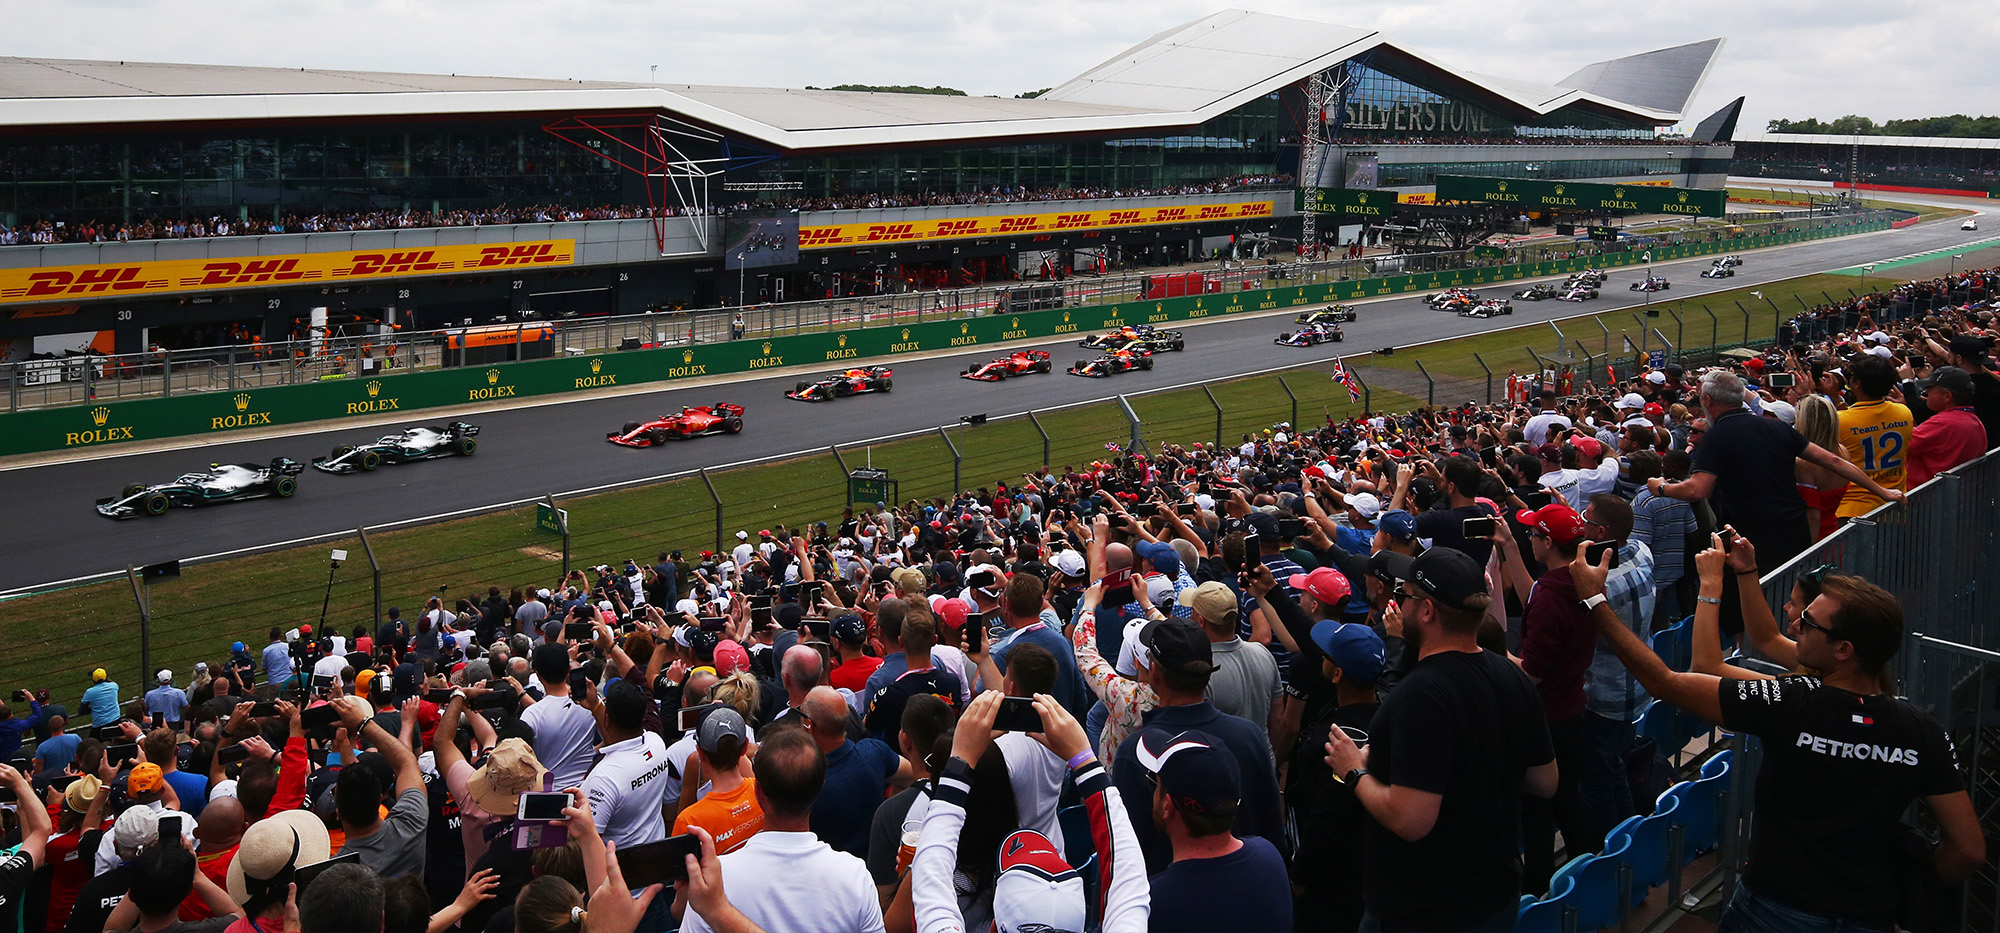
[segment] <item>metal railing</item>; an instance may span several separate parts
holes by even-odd
[[[880,294],[733,308],[667,311],[625,316],[520,320],[516,314],[466,322],[462,327],[407,333],[385,325],[371,325],[367,334],[313,336],[296,340],[110,355],[81,354],[0,364],[8,412],[198,392],[226,392],[460,365],[479,365],[553,355],[578,355],[929,322],[1065,307],[1111,304],[1145,299],[1151,277],[1184,274],[1184,269],[1138,270],[1106,275],[1075,274],[1061,280],[1012,282],[933,291],[891,291]],[[1711,222],[1634,242],[1603,243],[1566,240],[1509,246],[1501,256],[1472,250],[1313,261],[1230,261],[1220,269],[1199,269],[1205,289],[1222,293],[1275,286],[1318,285],[1381,276],[1436,273],[1628,253],[1660,246],[1715,242],[1870,223],[1881,218],[1878,211],[1752,224]],[[470,357],[453,350],[454,337],[469,330],[501,332],[497,343]]]

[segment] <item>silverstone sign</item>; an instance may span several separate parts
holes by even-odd
[[[1436,179],[1438,201],[1472,201],[1517,206],[1524,209],[1547,209],[1721,217],[1727,212],[1725,191],[1633,184],[1613,184],[1439,175]]]
[[[1336,215],[1344,219],[1367,221],[1380,221],[1390,218],[1397,200],[1396,192],[1379,190],[1356,190],[1314,187],[1300,188],[1295,197],[1295,207],[1299,212]]]

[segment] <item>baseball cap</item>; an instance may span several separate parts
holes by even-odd
[[[98,668],[92,671],[92,678],[93,682],[103,682],[107,680],[108,676],[107,671],[102,668]]]
[[[1414,518],[1408,511],[1399,509],[1383,513],[1378,524],[1393,539],[1404,541],[1414,540],[1416,534],[1416,523]]]
[[[171,684],[173,677],[172,672],[168,669],[161,669],[156,674],[157,681],[162,684]]]
[[[1140,670],[1150,667],[1146,649],[1140,640],[1140,633],[1150,621],[1142,617],[1136,617],[1125,621],[1123,628],[1119,654],[1114,667],[1123,676],[1136,678]]]
[[[148,806],[133,806],[121,813],[114,824],[113,837],[115,850],[122,856],[128,853],[135,856],[146,847],[155,844],[158,840],[158,811]]]
[[[1742,362],[1742,367],[1760,375],[1765,369],[1765,361],[1760,357],[1753,357]]]
[[[700,749],[711,754],[717,753],[725,741],[732,739],[740,745],[749,739],[748,729],[742,716],[733,708],[725,706],[715,709],[703,718],[697,732],[697,743]]]
[[[530,746],[522,738],[508,738],[501,741],[487,757],[485,764],[474,770],[467,782],[471,801],[490,814],[503,817],[515,813],[519,794],[542,789],[548,769],[539,762]]]
[[[239,640],[231,644],[230,649],[233,653],[238,653],[245,652],[247,649],[245,644]]]
[[[1072,549],[1066,549],[1055,554],[1050,561],[1051,566],[1058,572],[1066,576],[1080,578],[1085,575],[1087,567],[1086,560],[1082,554]]]
[[[1384,642],[1370,625],[1359,623],[1343,623],[1333,620],[1322,620],[1314,625],[1310,636],[1329,659],[1347,675],[1363,683],[1373,683],[1381,674],[1385,666],[1386,651]]]
[[[331,857],[331,843],[327,829],[317,816],[305,809],[283,810],[257,822],[243,832],[238,849],[229,864],[225,884],[231,899],[240,905],[276,887],[291,883],[293,870],[324,861]]]
[[[1762,403],[1763,412],[1772,415],[1778,420],[1788,425],[1795,425],[1797,416],[1796,407],[1787,402],[1774,400]]]
[[[1033,930],[1084,930],[1087,924],[1084,881],[1080,873],[1065,860],[1052,842],[1037,830],[1023,829],[1012,833],[1001,844],[999,869],[993,893],[993,922],[999,933],[1022,933]]]
[[[1275,516],[1267,512],[1253,510],[1246,516],[1245,521],[1252,531],[1264,538],[1268,538],[1275,542],[1277,537],[1278,523]]]
[[[1148,599],[1156,606],[1178,599],[1173,579],[1162,574],[1157,574],[1145,578]]]
[[[1556,443],[1550,442],[1543,444],[1536,448],[1536,454],[1541,460],[1552,463],[1558,463],[1562,460],[1561,446]]]
[[[1664,385],[1667,381],[1667,376],[1661,371],[1648,372],[1646,376],[1647,381],[1656,385]]]
[[[738,541],[747,541],[749,537],[748,531],[740,530],[735,535]]]
[[[1884,344],[1891,342],[1891,336],[1885,332],[1878,330],[1864,336],[1863,340]]]
[[[1968,373],[1957,366],[1945,366],[1937,368],[1931,377],[1918,383],[1921,391],[1941,386],[1958,395],[1970,395],[1976,390]]]
[[[1584,526],[1579,513],[1566,504],[1554,503],[1537,510],[1519,510],[1515,517],[1520,524],[1539,530],[1558,543],[1567,543],[1583,538]]]
[[[159,765],[148,762],[135,765],[129,773],[127,790],[128,794],[135,797],[160,791],[164,784],[163,772]]]
[[[1449,547],[1432,547],[1416,558],[1385,550],[1375,556],[1383,559],[1383,571],[1399,580],[1412,581],[1444,605],[1462,611],[1469,611],[1465,604],[1472,596],[1486,593],[1487,587],[1483,568],[1464,552]]]
[[[1659,415],[1665,415],[1666,409],[1660,404],[1656,402],[1646,404],[1642,410],[1643,414],[1650,416]]]
[[[1619,409],[1628,409],[1637,410],[1642,409],[1646,403],[1643,397],[1636,393],[1628,393],[1621,397],[1614,406]]]
[[[1352,494],[1345,497],[1344,501],[1347,506],[1352,509],[1364,520],[1373,520],[1381,513],[1382,505],[1381,500],[1373,494],[1364,492]]]
[[[1948,347],[1951,353],[1958,356],[1983,363],[1988,350],[1988,344],[1986,340],[1980,337],[1968,335],[1962,335],[1951,338]]]
[[[912,567],[901,567],[892,571],[889,578],[898,590],[919,593],[925,589],[927,584],[922,571]]]
[[[736,671],[747,669],[749,662],[747,651],[741,644],[733,640],[726,639],[719,642],[713,651],[714,665],[718,677],[725,677]]]
[[[773,537],[773,533],[768,529],[763,529],[758,532],[760,537],[768,538]]]
[[[1201,584],[1193,590],[1189,602],[1196,615],[1206,622],[1221,627],[1234,628],[1239,613],[1239,604],[1233,591],[1226,585],[1218,581],[1209,581]]]
[[[1170,578],[1178,575],[1181,566],[1178,554],[1171,546],[1163,542],[1139,541],[1132,544],[1132,549],[1135,555],[1147,561],[1152,567]]]
[[[1594,438],[1582,437],[1571,440],[1571,445],[1577,449],[1581,455],[1592,457],[1601,457],[1604,452],[1603,444]]]
[[[866,623],[857,615],[851,614],[844,614],[831,621],[831,635],[840,642],[851,645],[859,645],[865,642],[867,635]]]
[[[1886,359],[1893,358],[1893,352],[1889,347],[1878,345],[1869,348],[1864,352]]]
[[[1308,592],[1315,600],[1328,605],[1336,604],[1351,593],[1351,585],[1344,574],[1331,567],[1319,567],[1308,573],[1290,575],[1286,581],[1293,589]]]
[[[1135,747],[1139,763],[1147,772],[1156,776],[1161,790],[1171,798],[1178,809],[1209,814],[1241,799],[1240,775],[1234,758],[1221,743],[1203,732],[1193,730],[1170,735],[1163,729],[1148,727],[1140,731]]]
[[[1190,673],[1212,673],[1216,668],[1212,661],[1212,648],[1204,631],[1191,621],[1170,618],[1148,622],[1139,632],[1139,642],[1149,650],[1154,661],[1164,668]]]

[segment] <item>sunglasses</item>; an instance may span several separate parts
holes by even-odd
[[[1817,622],[1808,610],[1802,609],[1798,622],[1803,627],[1818,630],[1826,637],[1831,640],[1838,638],[1834,630]]]
[[[1802,573],[1799,579],[1819,586],[1827,576],[1835,574],[1838,568],[1835,564],[1827,563]]]

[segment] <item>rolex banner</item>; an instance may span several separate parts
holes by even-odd
[[[1526,209],[1551,209],[1721,217],[1727,212],[1725,191],[1632,184],[1614,184],[1440,175],[1436,179],[1438,201],[1473,201],[1517,206]]]
[[[1364,221],[1381,221],[1390,217],[1397,201],[1397,193],[1392,191],[1305,187],[1298,190],[1295,199],[1295,207],[1301,212],[1338,215],[1342,218]]]

